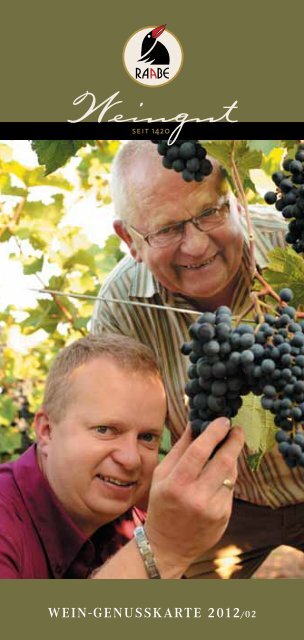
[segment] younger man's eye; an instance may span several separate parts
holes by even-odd
[[[141,435],[141,439],[145,441],[146,442],[157,442],[159,438],[157,434],[154,434],[149,432]]]
[[[105,434],[109,432],[109,427],[100,425],[96,427],[96,431],[101,434]]]

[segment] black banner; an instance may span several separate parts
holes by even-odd
[[[25,139],[112,139],[116,140],[137,138],[146,139],[166,139],[174,132],[182,139],[190,139],[194,137],[201,140],[218,139],[283,139],[299,140],[303,138],[304,125],[300,122],[242,122],[230,123],[226,122],[216,123],[191,123],[187,122],[181,126],[181,123],[175,122],[166,123],[160,122],[149,123],[141,122],[116,123],[105,122],[101,123],[85,122],[75,124],[66,122],[11,122],[2,124],[2,131],[6,138]]]

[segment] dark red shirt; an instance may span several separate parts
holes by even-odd
[[[119,519],[100,528],[89,539],[78,528],[66,512],[42,474],[37,462],[35,444],[16,461],[0,465],[0,579],[8,579],[87,578],[92,571],[112,555],[132,537],[134,527],[144,515],[137,510],[131,510]]]

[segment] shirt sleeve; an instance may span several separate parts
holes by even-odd
[[[21,578],[21,560],[20,537],[17,532],[20,530],[20,523],[13,509],[12,510],[0,499],[0,579],[16,579]]]

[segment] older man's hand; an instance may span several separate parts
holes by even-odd
[[[189,424],[183,435],[163,461],[155,470],[151,487],[147,519],[145,527],[160,572],[163,578],[179,578],[192,562],[218,542],[223,534],[228,524],[232,509],[233,487],[237,477],[237,460],[244,443],[242,427],[235,427],[229,431],[230,425],[226,418],[218,418],[198,437],[193,442]],[[211,456],[216,446],[226,439],[212,458]]]

